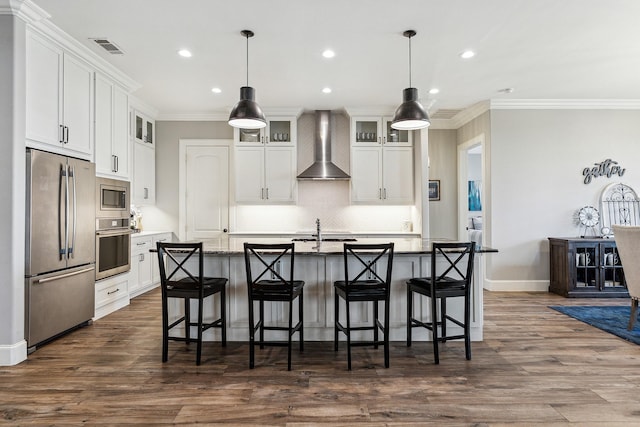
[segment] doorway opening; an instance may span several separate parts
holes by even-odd
[[[473,241],[479,246],[484,245],[483,231],[486,220],[485,197],[486,190],[484,186],[485,180],[485,169],[484,136],[483,134],[458,146],[458,239],[462,241]]]

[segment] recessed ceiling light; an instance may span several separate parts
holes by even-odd
[[[216,94],[218,94],[222,92],[220,88],[216,87],[215,87],[211,89],[212,92]]]
[[[473,57],[475,56],[475,52],[471,50],[466,50],[460,54],[460,57],[464,59],[468,59]]]
[[[438,88],[433,88],[429,90],[429,94],[436,94],[440,92]]]
[[[333,58],[335,56],[335,52],[329,49],[323,51],[322,55],[326,58]]]
[[[332,89],[328,87],[326,87],[322,89],[322,92],[326,94],[328,94],[332,92]]]
[[[182,49],[178,51],[178,54],[183,57],[188,58],[192,57],[192,53],[188,50],[186,49]]]

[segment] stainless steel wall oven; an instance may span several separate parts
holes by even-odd
[[[126,272],[130,270],[131,231],[130,226],[130,186],[129,182],[103,178],[98,178],[96,188],[96,281],[107,277]]]

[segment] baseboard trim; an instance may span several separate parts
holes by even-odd
[[[549,280],[530,280],[526,281],[500,280],[493,280],[485,279],[484,284],[484,289],[489,291],[510,292],[548,292],[549,286]]]
[[[0,366],[11,366],[16,365],[22,362],[27,359],[27,344],[25,340],[24,340],[12,345],[0,345]]]

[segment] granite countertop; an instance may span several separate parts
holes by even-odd
[[[225,237],[217,239],[202,239],[204,254],[233,255],[244,254],[243,244],[246,242],[257,243],[290,243],[292,238],[270,238]],[[451,242],[454,240],[445,240],[441,239],[433,240],[424,240],[420,238],[357,238],[357,241],[350,243],[361,243],[372,244],[394,242],[394,254],[427,254],[431,253],[431,244],[435,242]],[[307,242],[295,241],[295,253],[301,255],[337,255],[343,253],[343,246],[344,242],[322,242],[318,245],[316,241]],[[482,247],[476,250],[477,253],[484,253],[499,252],[494,248]]]

